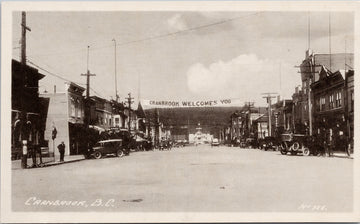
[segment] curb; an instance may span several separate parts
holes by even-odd
[[[84,158],[80,159],[77,159],[68,161],[60,162],[51,163],[47,164],[45,163],[43,167],[39,167],[37,168],[42,168],[52,166],[61,165],[63,164],[76,162],[81,161],[86,159]]]
[[[43,168],[47,167],[60,165],[69,163],[78,162],[83,160],[87,160],[84,158],[80,158],[82,159],[77,159],[61,162],[63,163],[57,162],[53,162],[43,163],[43,166],[33,167],[29,167],[25,169],[31,169]],[[12,168],[12,170],[25,170],[21,168],[20,168]]]

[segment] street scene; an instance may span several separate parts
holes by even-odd
[[[284,156],[277,152],[269,151],[265,152],[258,149],[244,149],[224,146],[214,147],[204,145],[175,148],[169,151],[156,151],[138,152],[122,158],[113,156],[99,160],[87,160],[39,169],[23,170],[14,170],[12,175],[14,200],[12,209],[16,211],[50,211],[54,212],[69,211],[155,212],[321,212],[345,212],[351,210],[354,196],[352,188],[353,184],[353,165],[352,160],[337,158],[328,159],[322,157]],[[23,185],[27,186],[25,191]]]
[[[354,12],[318,12],[164,11],[64,12],[56,11],[13,11],[12,35],[13,48],[11,64],[11,146],[8,151],[11,158],[12,212],[42,211],[181,212],[353,212],[354,186]]]

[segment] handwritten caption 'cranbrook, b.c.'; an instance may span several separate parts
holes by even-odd
[[[91,207],[114,207],[115,205],[115,199],[110,199],[106,200],[100,199],[96,199],[92,201],[81,201],[61,200],[45,200],[34,197],[30,197],[25,201],[25,205],[30,206],[49,206],[70,207],[86,207],[84,208]]]

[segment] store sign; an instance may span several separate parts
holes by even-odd
[[[142,99],[141,102],[142,106],[150,107],[165,108],[174,108],[205,107],[224,107],[239,106],[243,105],[243,102],[238,99],[226,99],[216,100],[212,100],[184,101],[163,100],[148,100]]]

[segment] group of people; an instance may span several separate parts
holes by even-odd
[[[330,129],[328,130],[323,130],[319,133],[314,133],[312,138],[313,146],[317,149],[319,154],[317,155],[325,155],[332,156],[334,151],[340,149],[340,150],[345,152],[350,157],[351,149],[353,146],[353,139],[348,137],[343,134],[345,133],[336,134],[335,135],[334,130]]]

